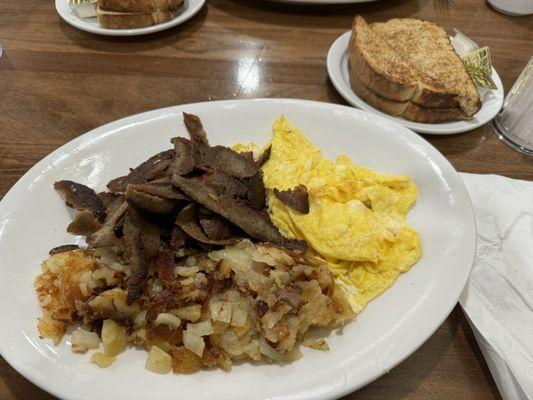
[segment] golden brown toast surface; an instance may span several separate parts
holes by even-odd
[[[351,77],[359,82],[352,82],[352,87],[362,85],[366,89],[374,93],[366,93],[366,97],[378,96],[375,103],[389,109],[384,111],[390,114],[402,115],[406,118],[416,118],[438,122],[445,120],[469,118],[478,111],[481,105],[479,94],[461,60],[454,50],[444,29],[436,24],[414,19],[394,19],[384,23],[367,24],[362,17],[355,16],[349,50]],[[408,102],[413,104],[401,106],[394,102]]]

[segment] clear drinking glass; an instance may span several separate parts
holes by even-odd
[[[504,102],[502,109],[493,120],[491,123],[492,128],[498,138],[512,148],[522,153],[533,156],[533,58],[532,56],[527,65],[520,75],[507,95]]]

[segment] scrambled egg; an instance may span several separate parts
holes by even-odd
[[[354,311],[359,312],[370,301],[392,285],[400,273],[404,272],[419,260],[421,253],[418,234],[405,223],[406,214],[416,200],[417,188],[408,177],[381,174],[353,163],[347,156],[339,156],[335,162],[325,158],[320,150],[282,115],[274,125],[270,160],[262,167],[271,219],[285,236],[306,240],[311,251],[328,263],[338,282],[347,288]],[[284,205],[271,191],[275,188],[281,190],[293,188],[299,184],[306,185],[309,194],[310,212],[304,215]],[[253,151],[256,155],[260,150],[253,145],[236,145],[236,151]]]

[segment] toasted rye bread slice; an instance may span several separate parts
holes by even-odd
[[[441,84],[447,92],[458,95],[459,104],[466,116],[471,117],[481,108],[480,96],[471,77],[462,61],[455,51],[445,30],[440,26],[434,23],[410,18],[404,19],[392,19],[384,23],[375,23],[370,25],[371,29],[383,39],[408,65],[415,66],[427,75]]]
[[[162,10],[146,13],[123,13],[108,11],[97,8],[97,16],[101,27],[109,29],[134,29],[154,25],[171,20],[177,16],[180,12],[179,10],[168,10],[164,11]]]
[[[183,0],[97,0],[97,6],[102,10],[123,13],[151,13],[157,11],[162,11],[175,10],[179,9],[183,2]]]
[[[380,36],[376,34],[361,16],[356,16],[353,25],[349,51],[351,68],[355,69],[361,81],[382,97],[395,101],[409,101],[425,107],[433,107],[450,108],[457,107],[459,103],[457,95],[446,90],[442,84],[405,62]]]
[[[423,123],[439,123],[465,119],[465,116],[460,107],[448,108],[424,108],[410,101],[399,102],[384,98],[380,96],[362,83],[354,69],[350,69],[350,80],[352,88],[356,94],[364,100],[368,104],[392,116],[399,116],[412,121]]]

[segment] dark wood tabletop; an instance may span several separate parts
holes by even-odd
[[[98,36],[80,31],[63,22],[56,13],[53,0],[1,0],[0,5],[0,45],[5,50],[0,62],[0,196],[4,195],[17,180],[40,159],[65,143],[91,129],[122,117],[148,110],[179,104],[210,100],[265,97],[299,98],[346,104],[327,79],[326,56],[329,47],[338,36],[349,29],[354,15],[360,13],[371,21],[400,17],[417,17],[438,22],[449,30],[454,26],[480,44],[490,46],[494,64],[507,91],[533,54],[533,16],[518,18],[505,16],[492,10],[484,0],[382,0],[372,3],[336,6],[292,6],[252,0],[210,0],[198,15],[183,25],[160,33],[142,37],[118,38]],[[499,399],[500,396],[464,315],[457,306],[439,329],[419,350],[392,371],[346,399]],[[489,126],[485,125],[464,135],[424,136],[444,154],[459,171],[487,174],[499,174],[515,178],[533,180],[533,160],[508,148],[496,139]],[[0,400],[41,400],[54,398],[26,380],[0,358]]]

